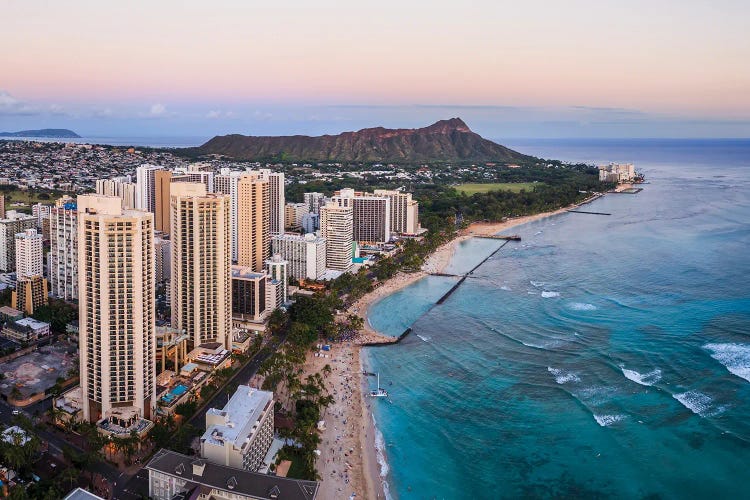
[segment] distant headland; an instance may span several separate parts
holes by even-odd
[[[0,137],[12,137],[16,138],[20,137],[37,138],[81,138],[78,134],[68,129],[40,129],[36,130],[26,130],[15,132],[0,132]]]

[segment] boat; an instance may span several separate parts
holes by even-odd
[[[375,390],[370,391],[369,396],[372,397],[388,397],[388,394],[386,390],[380,387],[379,380],[379,371],[377,374],[377,389]]]

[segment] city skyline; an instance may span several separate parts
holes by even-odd
[[[7,5],[5,19],[15,21],[0,29],[0,43],[13,49],[4,54],[5,77],[0,84],[0,131],[50,127],[72,128],[84,136],[160,135],[209,137],[229,133],[268,135],[337,133],[372,126],[417,127],[445,117],[462,116],[478,133],[494,139],[526,137],[747,137],[750,133],[750,69],[736,62],[750,57],[750,44],[743,31],[748,5],[728,0],[710,5],[703,2],[630,2],[627,7],[611,3],[579,1],[563,5],[536,1],[521,5],[479,1],[456,8],[455,4],[412,2],[405,5],[387,1],[376,9],[330,1],[316,3],[314,7],[291,0],[275,6],[226,0],[208,5],[201,2],[117,5],[99,6],[83,0],[61,5],[14,1]]]

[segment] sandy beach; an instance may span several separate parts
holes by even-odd
[[[458,243],[475,236],[489,235],[505,232],[516,226],[559,214],[574,207],[570,206],[555,211],[511,219],[496,223],[475,223],[460,232],[457,237],[438,248],[425,262],[421,270],[413,273],[400,273],[385,282],[353,304],[346,313],[356,314],[364,319],[364,328],[352,342],[331,345],[331,350],[326,352],[309,353],[301,376],[322,371],[325,365],[330,365],[332,372],[325,379],[326,386],[335,399],[334,404],[327,408],[322,418],[325,422],[325,429],[321,433],[320,455],[317,460],[317,469],[321,477],[319,498],[332,499],[346,499],[355,494],[357,498],[374,499],[385,498],[375,444],[375,431],[369,405],[374,402],[365,394],[375,382],[362,374],[361,353],[361,344],[393,342],[393,338],[377,332],[370,326],[367,316],[368,308],[375,302],[417,281],[430,274],[443,272],[450,262]]]

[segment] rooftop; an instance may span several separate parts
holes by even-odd
[[[181,478],[187,481],[186,488],[193,488],[198,484],[204,485],[227,492],[247,496],[261,500],[279,499],[290,500],[314,500],[318,492],[319,482],[298,480],[255,473],[230,467],[214,464],[203,460],[199,460],[168,450],[162,449],[157,452],[146,466],[148,470],[162,473]]]
[[[47,327],[49,326],[49,324],[32,318],[27,317],[27,318],[20,319],[15,321],[15,324],[28,327],[34,330]]]
[[[252,271],[252,268],[243,266],[233,265],[231,268],[231,274],[232,278],[258,279],[263,277],[266,275],[263,273],[259,273]]]
[[[102,498],[79,487],[71,491],[63,500],[103,500]]]
[[[225,442],[231,442],[237,449],[241,449],[251,438],[258,427],[258,422],[269,405],[273,400],[273,392],[257,390],[241,384],[223,409],[210,408],[207,412],[206,418],[207,424],[210,420],[217,421],[211,416],[218,416],[223,423],[210,425],[200,439],[214,445],[221,445]]]

